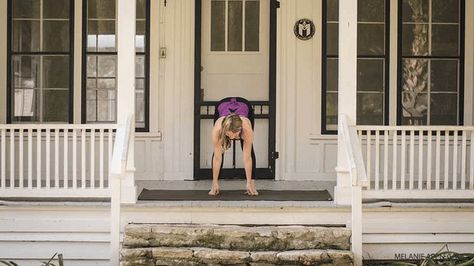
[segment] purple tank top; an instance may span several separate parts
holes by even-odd
[[[231,98],[230,101],[224,102],[223,102],[219,105],[217,109],[218,109],[219,117],[226,116],[232,113],[241,116],[248,117],[249,113],[249,108],[246,104],[242,102],[238,102],[236,98]]]

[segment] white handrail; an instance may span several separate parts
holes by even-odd
[[[352,235],[351,242],[351,249],[354,255],[354,265],[361,266],[363,257],[362,254],[362,190],[361,186],[367,186],[368,184],[367,176],[363,160],[361,147],[355,127],[350,127],[344,114],[339,114],[339,125],[338,130],[341,135],[348,164],[350,179],[351,177],[351,229]]]
[[[111,265],[119,265],[120,253],[120,233],[121,185],[122,180],[133,167],[127,167],[131,138],[131,130],[135,130],[132,127],[133,115],[129,115],[127,118],[126,123],[118,126],[110,167],[111,197],[111,228],[110,232],[111,236]]]

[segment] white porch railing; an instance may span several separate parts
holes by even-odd
[[[452,126],[356,126],[364,157],[368,181],[367,187],[363,193],[363,198],[396,198],[411,199],[422,198],[441,199],[474,198],[474,127]]]
[[[11,124],[7,125],[0,125],[0,194],[4,197],[96,197],[101,198],[110,197],[109,182],[109,163],[112,153],[116,125],[111,124],[103,125],[90,124],[86,125],[66,124],[45,125],[19,124]]]
[[[452,126],[349,126],[344,115],[339,116],[339,133],[342,137],[348,168],[352,189],[352,250],[354,254],[354,265],[362,265],[362,199],[404,199],[408,200],[421,199],[457,199],[474,198],[474,127]]]

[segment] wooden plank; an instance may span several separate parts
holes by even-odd
[[[410,159],[409,168],[409,188],[410,190],[413,189],[414,177],[414,173],[415,159],[414,155],[415,143],[415,132],[416,131],[412,130],[410,132],[410,150],[409,161]]]
[[[380,164],[380,133],[381,132],[377,131],[375,133],[375,177],[374,182],[375,180],[375,185],[374,189],[377,190],[379,190],[379,186]]]
[[[28,132],[28,155],[27,153],[28,159],[28,188],[32,188],[33,174],[33,160],[32,155],[33,151],[32,149],[33,143],[32,138],[33,140],[32,133],[32,129],[29,129]]]
[[[3,129],[1,131],[1,184],[1,188],[5,188],[6,186],[6,131],[7,130]]]
[[[441,165],[440,159],[441,139],[441,135],[440,137],[441,132],[438,130],[436,134],[436,150],[435,169],[435,179],[436,177],[435,184],[435,189],[438,190],[440,189],[440,163]]]
[[[461,149],[462,147],[461,156],[461,189],[463,189],[463,191],[466,187],[466,165],[467,159],[466,155],[467,145],[467,131],[463,130],[462,133],[462,140]]]
[[[401,173],[400,171],[401,179],[400,177],[401,183],[401,190],[404,190],[405,188],[405,179],[406,171],[405,167],[406,161],[406,131],[402,130],[401,133]]]
[[[457,189],[457,185],[458,177],[457,179],[458,172],[457,174],[458,166],[458,131],[454,131],[453,140],[453,172],[452,176],[453,178],[453,182],[452,189],[456,190]]]
[[[51,184],[51,140],[51,134],[50,129],[46,129],[45,135],[46,141],[46,165],[46,178],[45,176],[46,182],[46,188],[50,188]]]
[[[428,131],[427,146],[427,190],[431,190],[432,172],[432,131],[430,130]]]
[[[420,190],[422,190],[423,186],[423,145],[424,145],[423,141],[424,135],[422,130],[419,130],[418,133],[418,149],[418,181],[417,188]]]
[[[372,147],[371,140],[371,132],[369,129],[366,134],[366,139],[367,139],[366,143],[367,153],[366,151],[367,156],[366,165],[366,171],[367,175],[368,183],[367,189],[371,189],[371,183],[372,179],[371,174],[371,151]]]
[[[15,179],[16,175],[15,170],[15,134],[14,130],[10,130],[10,188],[14,188],[15,186]]]
[[[23,164],[24,158],[24,134],[23,130],[20,130],[19,133],[19,188],[23,188],[24,186],[24,171],[23,167],[24,163]]]
[[[388,172],[389,168],[388,166],[389,140],[389,133],[390,131],[385,130],[384,133],[384,179],[383,184],[384,190],[387,190],[388,188]]]
[[[41,160],[42,156],[41,151],[41,145],[42,141],[41,136],[41,131],[37,131],[36,133],[37,137],[36,140],[37,144],[36,157],[36,165],[37,167],[36,172],[37,180],[36,186],[37,188],[41,188],[42,175],[41,170]]]
[[[397,148],[398,132],[399,131],[395,130],[393,132],[393,148],[392,171],[392,190],[396,190],[397,188],[397,158],[398,160]]]
[[[444,149],[445,147],[444,154],[445,152],[444,161],[444,185],[443,187],[445,190],[448,189],[449,185],[449,145],[450,147],[449,140],[449,130],[448,132],[446,129],[444,138],[445,136]]]

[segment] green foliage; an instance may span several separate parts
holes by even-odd
[[[417,263],[399,261],[381,262],[368,262],[363,265],[370,266],[379,266],[383,265],[388,266],[474,266],[474,253],[459,253],[450,251],[446,243],[437,253],[427,256],[424,260]]]
[[[41,266],[64,266],[63,259],[63,255],[61,254],[56,253],[46,262],[42,262]],[[0,259],[0,265],[13,266],[19,266],[19,265],[12,261],[1,261]],[[54,264],[53,261],[57,255],[57,262],[59,264]]]

